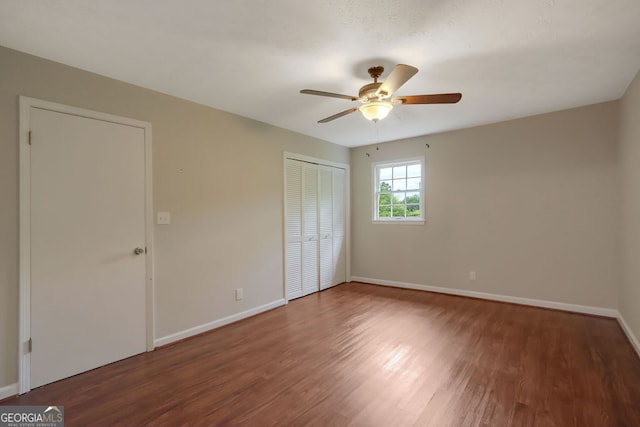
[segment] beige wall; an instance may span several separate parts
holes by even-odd
[[[619,224],[618,145],[617,141],[618,103],[612,102],[463,130],[387,143],[352,150],[352,275],[361,277],[609,308],[616,308],[620,265]],[[371,224],[372,202],[371,163],[426,155],[426,225]],[[469,281],[470,270],[477,271],[477,281]]]
[[[622,184],[623,246],[623,270],[619,298],[619,311],[636,337],[640,339],[640,73],[638,73],[628,89],[621,102],[620,139],[621,143],[620,156]]]
[[[278,128],[0,47],[0,388],[17,381],[18,221],[18,136],[18,96],[23,95],[152,122],[153,129],[153,177],[155,210],[171,211],[172,225],[155,227],[156,305],[156,337],[161,337],[280,299],[283,295],[282,252],[283,151],[290,151],[349,164],[349,149]],[[243,287],[245,299],[239,302],[234,301],[234,288]]]

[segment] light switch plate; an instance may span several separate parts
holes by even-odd
[[[166,225],[170,224],[170,212],[157,212],[157,224],[162,225]]]

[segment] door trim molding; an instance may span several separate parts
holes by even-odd
[[[22,394],[30,391],[30,376],[31,354],[28,347],[31,327],[31,264],[30,249],[31,232],[30,223],[31,209],[30,154],[29,133],[31,108],[35,108],[140,128],[144,130],[145,184],[145,205],[146,271],[146,349],[151,352],[154,348],[155,328],[154,310],[153,225],[152,183],[152,128],[151,123],[51,102],[28,97],[19,96],[19,270],[19,322],[18,345],[18,393]]]

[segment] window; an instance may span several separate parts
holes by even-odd
[[[424,169],[424,157],[388,163],[377,163],[373,165],[374,185],[374,205],[373,220],[379,222],[411,222],[424,223],[423,183]]]

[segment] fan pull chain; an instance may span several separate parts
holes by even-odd
[[[379,145],[380,143],[378,122],[376,121],[374,121],[375,136],[374,141],[376,144],[376,151],[378,151],[380,150]],[[365,154],[367,157],[371,157],[371,155],[369,152],[365,152]]]

